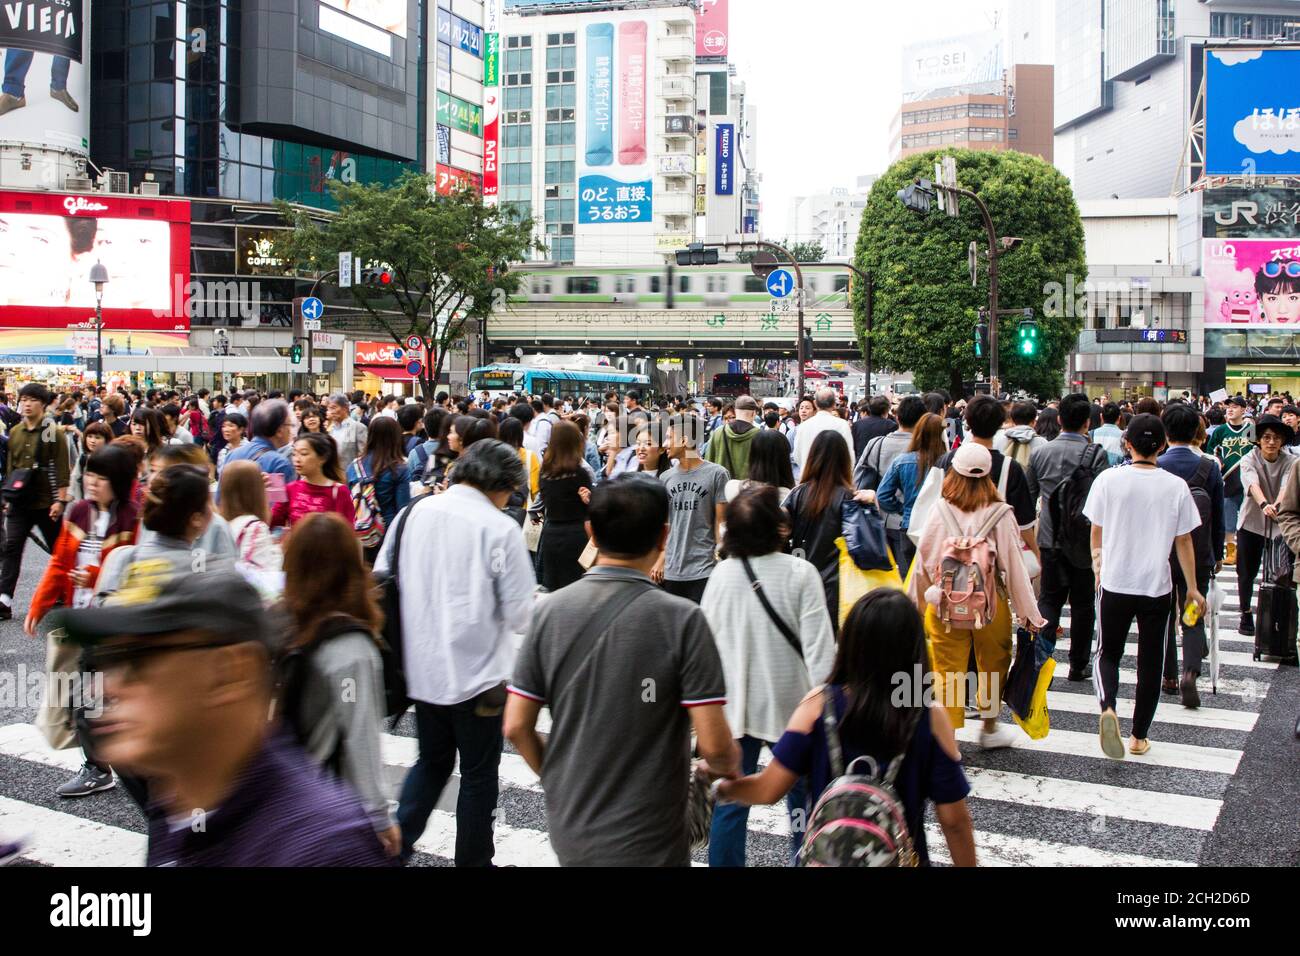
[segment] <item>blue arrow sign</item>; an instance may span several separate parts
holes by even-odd
[[[318,320],[322,317],[325,310],[323,303],[319,298],[314,297],[310,297],[304,300],[302,307],[302,314],[304,318],[312,320]]]
[[[772,272],[767,279],[767,291],[774,298],[780,299],[789,296],[794,289],[794,280],[789,270],[779,269]]]

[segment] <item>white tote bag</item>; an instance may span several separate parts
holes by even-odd
[[[927,475],[911,511],[909,527],[907,533],[914,546],[918,546],[927,522],[933,511],[934,506],[942,499],[942,486],[945,474],[940,468],[932,467]]]

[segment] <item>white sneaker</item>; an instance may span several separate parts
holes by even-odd
[[[1011,747],[1017,738],[1016,729],[1006,724],[1000,724],[997,730],[991,733],[982,729],[979,740],[980,746],[986,750],[1003,749]]]

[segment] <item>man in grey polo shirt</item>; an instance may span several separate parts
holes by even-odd
[[[704,614],[696,605],[656,588],[648,575],[666,545],[670,497],[662,483],[644,475],[627,475],[596,487],[589,508],[588,530],[600,551],[597,564],[582,580],[546,598],[518,655],[505,716],[505,735],[541,779],[546,795],[549,836],[560,862],[564,866],[686,866],[690,860],[685,814],[691,732],[697,735],[699,752],[715,775],[734,779],[739,773],[739,751],[723,712],[725,689],[720,659]],[[542,706],[550,708],[553,728],[544,743],[535,727]]]

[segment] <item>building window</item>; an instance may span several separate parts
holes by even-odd
[[[574,248],[575,240],[572,238],[552,238],[550,241],[550,253],[552,261],[558,262],[569,263],[574,262]]]
[[[727,98],[728,77],[725,71],[716,71],[709,74],[709,111],[711,115],[724,116],[728,113],[727,104]]]

